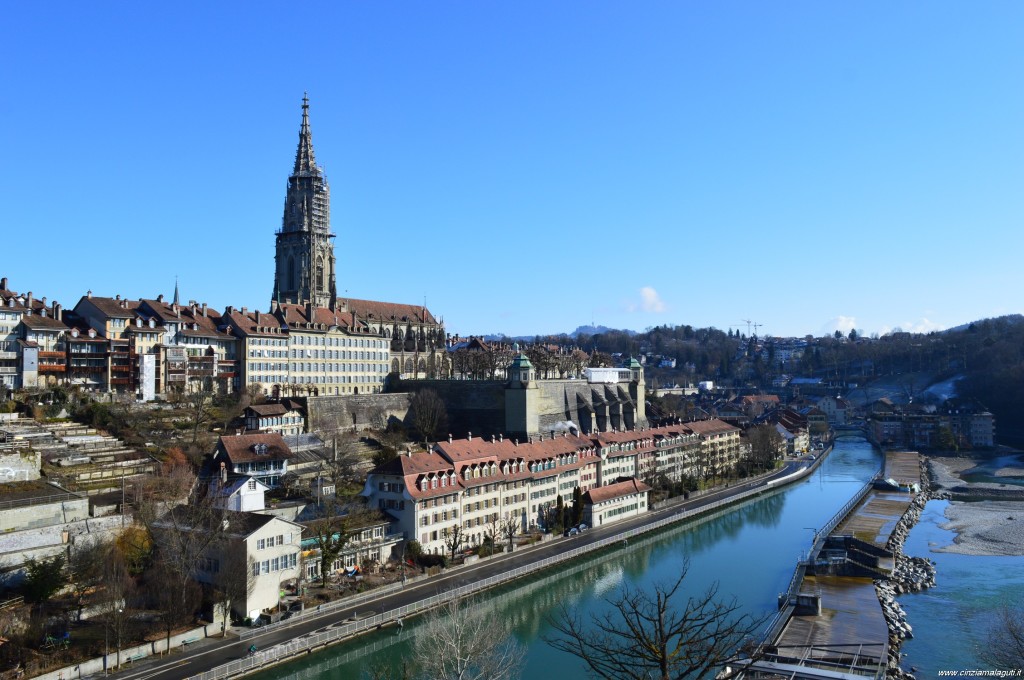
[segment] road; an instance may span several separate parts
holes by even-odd
[[[688,500],[632,518],[601,527],[589,529],[574,537],[556,539],[524,548],[464,567],[452,569],[436,577],[410,584],[404,588],[361,603],[353,609],[333,609],[320,615],[310,609],[292,624],[243,640],[232,637],[203,639],[184,649],[163,657],[149,657],[115,674],[120,678],[174,680],[184,679],[245,656],[252,643],[265,651],[277,644],[365,615],[390,611],[474,581],[480,580],[537,562],[551,556],[597,542],[609,536],[652,523],[671,515],[701,508],[751,489],[766,487],[769,481],[791,475],[807,465],[808,459],[798,459],[786,463],[779,471],[752,483],[743,483],[719,489],[693,500]]]

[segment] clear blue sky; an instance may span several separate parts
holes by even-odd
[[[600,2],[8,3],[0,29],[0,195],[3,201],[0,270],[13,288],[73,305],[88,289],[105,296],[170,296],[177,274],[184,298],[266,310],[272,290],[274,242],[296,145],[303,91],[309,91],[315,151],[330,180],[341,295],[428,305],[454,332],[526,334],[568,331],[588,322],[637,329],[668,323],[746,329],[743,318],[763,324],[762,334],[801,335],[855,327],[867,333],[945,328],[983,317],[1024,311],[1024,2]]]

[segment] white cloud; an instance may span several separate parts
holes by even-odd
[[[887,326],[882,328],[879,335],[884,335],[897,329],[906,332],[918,334],[922,334],[937,331],[944,330],[944,326],[940,324],[933,322],[926,318],[922,317],[919,321],[906,321],[892,328]]]
[[[647,286],[640,289],[640,293],[642,301],[642,309],[646,312],[660,313],[666,311],[666,306],[659,296],[656,290],[652,287]]]
[[[846,334],[852,329],[856,328],[856,318],[851,316],[840,315],[827,322],[821,329],[822,335],[829,335],[838,330]]]

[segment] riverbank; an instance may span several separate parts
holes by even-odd
[[[966,482],[962,475],[977,468],[978,462],[972,459],[938,457],[928,459],[928,469],[934,497],[951,500],[944,513],[948,522],[940,527],[956,532],[953,543],[935,551],[974,555],[992,555],[1019,556],[1024,554],[1024,488],[995,482]],[[1008,465],[992,472],[993,477],[1016,478],[1024,475],[1024,470],[1016,466]]]
[[[939,527],[956,533],[951,545],[930,548],[935,552],[945,552],[976,556],[1024,556],[1024,488],[995,481],[966,481],[963,476],[978,469],[980,463],[975,459],[956,457],[930,457],[922,461],[922,489],[899,522],[887,546],[895,556],[895,567],[890,577],[875,583],[890,630],[889,664],[886,677],[911,680],[916,669],[912,664],[909,671],[901,667],[903,642],[913,637],[913,629],[897,597],[907,593],[917,593],[935,587],[937,569],[934,561],[925,557],[912,557],[904,554],[903,549],[910,532],[917,523],[928,502],[932,500],[949,500],[944,513],[947,521]],[[1007,465],[990,473],[991,478],[1020,478],[1024,473],[1019,467]]]

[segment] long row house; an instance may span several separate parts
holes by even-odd
[[[426,452],[407,452],[370,472],[363,493],[369,505],[390,515],[406,538],[418,540],[425,551],[440,554],[449,548],[456,529],[466,546],[478,545],[502,523],[512,521],[519,532],[545,526],[558,498],[570,504],[577,486],[583,494],[585,515],[595,527],[647,511],[647,485],[641,481],[662,475],[672,481],[723,473],[737,463],[741,454],[740,428],[712,419],[637,430],[580,435],[565,433],[524,441],[498,437],[487,438],[473,437],[439,442]]]

